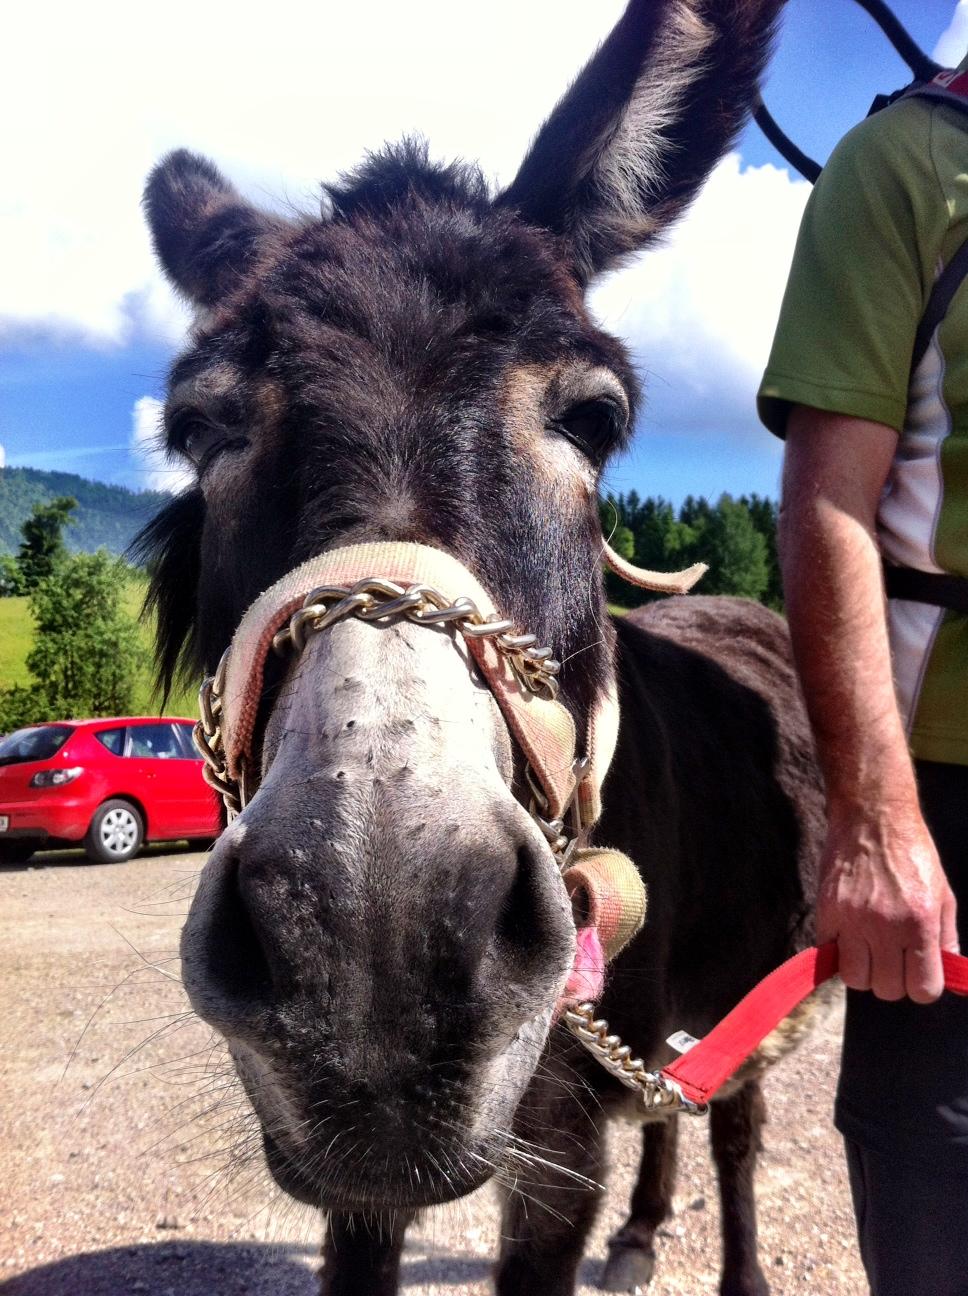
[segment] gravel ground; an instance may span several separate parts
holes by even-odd
[[[317,1217],[276,1193],[255,1155],[252,1127],[229,1085],[221,1052],[204,1026],[190,1017],[177,977],[177,933],[200,862],[198,855],[153,853],[123,866],[90,867],[78,855],[41,856],[25,868],[0,868],[0,974],[7,992],[0,1032],[0,1291],[6,1296],[224,1296],[312,1296],[320,1231]],[[847,1187],[838,1141],[829,1124],[840,1015],[774,1072],[766,1086],[771,1119],[759,1174],[761,1253],[774,1295],[860,1296],[866,1290],[855,1254]],[[485,1296],[498,1227],[495,1197],[488,1187],[468,1199],[430,1213],[408,1236],[402,1288],[413,1296]],[[718,1290],[718,1211],[702,1121],[686,1121],[676,1213],[662,1232],[659,1269],[649,1296],[703,1296]],[[611,1190],[583,1270],[582,1296],[595,1292],[607,1235],[619,1224],[631,1184],[636,1136],[629,1126],[614,1128]]]

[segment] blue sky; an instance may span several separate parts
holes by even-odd
[[[6,174],[18,180],[0,200],[0,257],[0,439],[7,464],[62,469],[133,486],[178,486],[179,478],[145,452],[168,366],[186,319],[153,268],[137,204],[141,183],[151,161],[182,142],[211,155],[249,195],[267,204],[311,204],[314,183],[353,163],[363,149],[414,128],[424,129],[436,154],[478,156],[489,174],[506,182],[541,116],[622,8],[621,0],[536,0],[493,0],[486,30],[467,35],[468,7],[432,0],[401,6],[376,0],[335,21],[318,3],[277,0],[277,28],[253,41],[221,2],[203,8],[173,0],[162,33],[138,30],[128,6],[96,0],[81,15],[65,19],[52,46],[41,6],[18,14],[8,49],[47,45],[46,114],[23,117],[24,89],[34,90],[35,68],[5,68],[0,86],[2,119],[20,122]],[[752,125],[668,245],[602,284],[593,303],[604,322],[627,338],[647,379],[649,404],[635,447],[610,473],[612,487],[666,495],[776,492],[780,450],[756,422],[751,399],[765,356],[807,187],[793,177]],[[773,113],[800,145],[822,161],[842,133],[865,113],[873,94],[905,82],[905,68],[868,17],[850,0],[791,0],[764,94]],[[895,0],[895,10],[922,46],[949,59],[968,42],[968,0]],[[191,24],[195,43],[188,67],[181,32]],[[303,50],[294,55],[287,31],[298,22]],[[74,58],[81,40],[92,57]]]

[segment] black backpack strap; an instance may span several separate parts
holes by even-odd
[[[968,578],[945,573],[929,573],[884,562],[884,576],[887,598],[924,603],[968,615]]]
[[[956,69],[941,69],[931,80],[915,79],[904,86],[890,93],[883,93],[875,96],[867,115],[872,116],[902,99],[916,97],[945,103],[963,113],[968,113],[968,71],[960,72]]]
[[[929,573],[884,562],[884,573],[887,598],[919,602],[968,615],[968,577],[942,573]],[[921,363],[936,330],[946,315],[957,291],[968,274],[968,238],[953,255],[936,280],[916,332],[912,355],[911,374],[915,372]],[[881,107],[902,97],[921,97],[946,103],[968,114],[968,73],[942,72],[932,81],[914,83],[876,107]]]
[[[891,93],[881,93],[875,96],[868,111],[867,116],[872,116],[895,103],[900,99],[919,92],[924,83],[920,81],[915,80]]]
[[[935,283],[915,335],[910,372],[914,374],[923,359],[935,331],[946,315],[956,292],[968,273],[968,239],[944,268]],[[932,80],[915,80],[892,94],[877,96],[868,115],[872,115],[903,98],[918,97],[945,103],[968,115],[968,72],[960,72],[956,69],[941,69]],[[968,129],[968,117],[964,123]]]
[[[920,97],[944,103],[962,112],[968,112],[968,72],[960,72],[956,69],[944,69],[929,81],[914,81],[902,90],[889,98],[888,103],[904,97]]]
[[[923,359],[935,331],[944,318],[959,287],[968,274],[968,238],[954,254],[935,282],[924,313],[917,328],[912,355],[911,372],[915,372]]]

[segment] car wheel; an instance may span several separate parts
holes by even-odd
[[[139,850],[143,841],[144,827],[140,812],[126,800],[109,800],[102,804],[95,813],[84,840],[84,848],[88,858],[97,862],[121,862],[132,858]]]
[[[35,852],[36,847],[32,842],[9,841],[0,843],[0,865],[15,865],[27,862]]]

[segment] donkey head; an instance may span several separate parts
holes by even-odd
[[[360,541],[418,541],[452,553],[487,589],[500,610],[562,657],[561,696],[579,726],[612,680],[612,638],[602,597],[596,488],[603,466],[634,425],[637,385],[623,346],[594,326],[582,300],[590,281],[656,237],[688,203],[737,131],[754,94],[780,0],[636,0],[542,129],[511,187],[494,198],[472,167],[433,165],[413,142],[382,152],[328,190],[323,217],[288,221],[251,207],[210,163],[182,151],[168,156],[150,177],[145,201],[157,251],[170,280],[198,309],[190,347],[173,366],[165,418],[169,452],[195,466],[198,481],[147,528],[163,675],[215,667],[249,603],[291,568],[333,546]],[[344,621],[312,639],[296,662],[268,668],[257,725],[259,790],[208,859],[183,937],[184,979],[196,1011],[223,1033],[260,1120],[270,1167],[283,1188],[314,1204],[379,1209],[443,1200],[475,1188],[498,1164],[515,1105],[534,1070],[575,951],[575,925],[551,851],[527,812],[519,759],[497,705],[453,632],[400,622]]]

